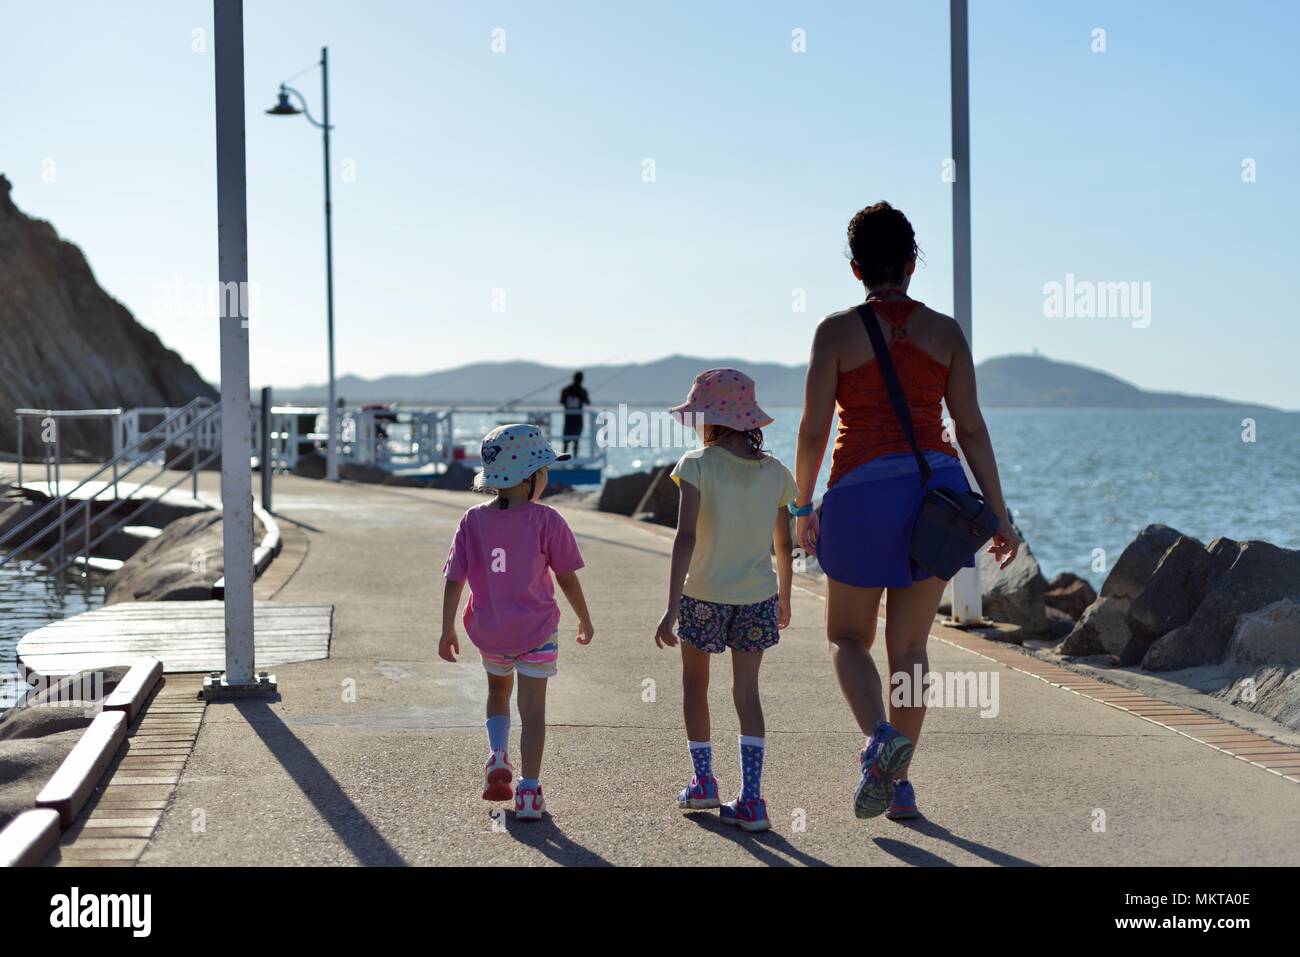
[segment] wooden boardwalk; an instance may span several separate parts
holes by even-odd
[[[18,641],[17,660],[25,674],[60,676],[109,666],[146,655],[161,659],[166,673],[222,671],[225,667],[225,639],[222,601],[124,602],[89,611],[38,629]],[[260,669],[291,663],[326,659],[329,655],[334,606],[256,602],[254,612],[256,666]]]

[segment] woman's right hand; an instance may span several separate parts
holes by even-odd
[[[809,557],[815,556],[819,535],[819,517],[816,511],[806,516],[801,516],[796,519],[796,538],[799,545]]]
[[[995,556],[998,562],[999,568],[1005,568],[1015,559],[1021,544],[1021,540],[1006,513],[1002,512],[999,516],[999,524],[987,552]]]

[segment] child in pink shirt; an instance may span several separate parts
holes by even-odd
[[[443,572],[446,579],[439,656],[451,662],[460,650],[454,617],[467,581],[471,594],[463,618],[466,632],[479,651],[488,678],[487,730],[491,752],[484,770],[484,800],[514,800],[517,820],[539,820],[545,808],[539,778],[545,735],[545,699],[547,680],[557,673],[559,608],[555,598],[551,572],[579,619],[578,644],[590,643],[594,631],[576,572],[584,564],[571,529],[555,509],[537,502],[547,483],[547,466],[571,456],[556,454],[540,430],[531,425],[507,425],[493,430],[484,438],[481,451],[484,470],[475,479],[475,487],[493,492],[493,501],[470,508],[460,520]],[[516,671],[519,676],[518,705],[521,718],[522,779],[512,793],[513,766],[509,759],[510,699]]]

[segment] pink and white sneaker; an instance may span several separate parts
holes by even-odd
[[[540,785],[535,788],[519,788],[515,794],[515,816],[517,820],[526,821],[534,821],[541,820],[545,809],[545,804]]]
[[[513,795],[511,784],[514,769],[505,751],[493,751],[484,768],[484,784],[483,799],[490,801],[509,801]]]

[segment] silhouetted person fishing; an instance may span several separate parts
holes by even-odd
[[[578,442],[582,434],[584,421],[583,408],[591,403],[589,396],[582,384],[584,376],[582,371],[576,371],[573,377],[573,381],[561,391],[559,400],[565,411],[563,434],[563,446],[566,453],[576,454],[578,450]]]

